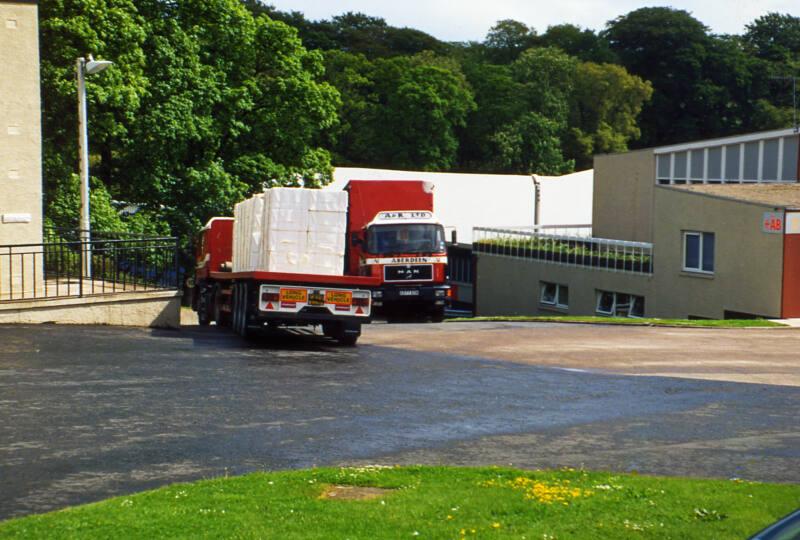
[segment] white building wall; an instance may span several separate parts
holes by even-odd
[[[588,225],[592,224],[593,184],[593,170],[587,170],[559,177],[535,176],[540,186],[540,208],[539,225]]]
[[[535,205],[535,194],[533,178],[527,175],[440,173],[380,169],[339,167],[334,170],[334,181],[324,189],[341,190],[351,180],[422,180],[434,183],[434,211],[446,229],[448,241],[452,230],[457,231],[458,243],[472,243],[472,227],[521,227],[534,225]],[[536,177],[542,187],[540,206],[540,224],[590,224],[592,204],[592,170],[561,177]]]

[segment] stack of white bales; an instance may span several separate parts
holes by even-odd
[[[233,265],[234,271],[259,271],[338,275],[342,275],[344,264],[345,233],[348,198],[347,192],[323,191],[298,188],[273,188],[240,203],[235,206]]]

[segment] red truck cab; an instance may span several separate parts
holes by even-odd
[[[210,272],[220,271],[225,264],[232,262],[232,243],[234,218],[226,217],[215,217],[210,219],[198,235],[195,255],[196,259],[196,265],[195,280],[208,279]]]
[[[450,288],[447,284],[447,256],[444,229],[433,214],[433,184],[425,181],[385,181],[351,180],[344,189],[349,192],[347,274],[369,276],[380,279],[380,286],[373,290],[373,307],[377,313],[388,314],[403,313],[426,314],[435,320],[442,320],[449,297]]]

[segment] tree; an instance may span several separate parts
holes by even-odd
[[[746,104],[751,75],[749,63],[735,40],[711,36],[705,26],[685,11],[668,8],[642,8],[609,22],[604,35],[624,66],[632,73],[652,82],[654,90],[652,101],[643,108],[641,121],[642,141],[646,146],[728,134],[740,131],[747,125]]]
[[[514,122],[502,128],[490,137],[490,141],[494,144],[497,152],[492,164],[494,170],[527,174],[536,173],[548,175],[558,175],[572,171],[574,167],[574,161],[564,159],[562,152],[560,135],[563,128],[559,123],[537,112],[531,111],[524,114]]]
[[[800,18],[786,14],[781,14],[772,12],[758,18],[746,26],[746,31],[743,36],[743,40],[753,54],[759,58],[773,62],[788,63],[794,63],[796,68],[800,58]]]
[[[471,92],[465,78],[457,66],[425,54],[406,59],[398,58],[377,62],[376,79],[378,91],[386,97],[385,107],[379,108],[377,116],[378,126],[384,126],[375,143],[385,162],[401,168],[420,168],[424,170],[448,170],[456,164],[458,145],[457,130],[466,125],[467,115],[475,106]]]
[[[130,127],[136,116],[146,92],[147,80],[144,72],[146,60],[143,44],[145,40],[144,22],[131,0],[54,0],[40,5],[42,99],[44,107],[42,122],[45,208],[53,203],[62,183],[71,181],[71,174],[78,170],[77,125],[75,67],[76,58],[93,53],[95,57],[115,60],[114,67],[97,76],[87,77],[86,81],[92,163],[92,172],[107,182],[115,171],[110,155],[118,154],[131,140]],[[77,220],[69,226],[78,227]]]
[[[568,54],[581,60],[599,63],[615,63],[617,60],[615,55],[610,49],[607,41],[601,38],[590,29],[583,29],[571,24],[561,24],[548,27],[547,31],[536,40],[538,45],[544,47],[556,47]]]
[[[502,64],[506,64],[516,60],[519,55],[526,49],[533,46],[536,35],[535,29],[529,27],[523,23],[512,19],[506,19],[497,22],[489,31],[484,42],[490,61]]]
[[[752,126],[756,129],[772,129],[785,127],[793,124],[792,83],[787,77],[800,76],[800,18],[786,14],[770,13],[757,19],[746,26],[746,31],[742,38],[745,50],[752,57],[751,61],[754,65],[753,83],[754,87],[750,97]]]
[[[629,142],[637,139],[640,135],[637,119],[644,105],[653,94],[652,84],[627,72],[623,67],[610,64],[597,64],[589,62],[579,64],[575,72],[574,89],[570,99],[569,129],[564,139],[565,154],[575,159],[579,169],[591,167],[592,155],[600,153],[627,151]]]
[[[256,18],[237,0],[137,0],[136,4],[125,0],[57,0],[42,9],[44,102],[53,123],[45,123],[45,154],[54,156],[46,169],[55,187],[65,182],[75,163],[63,154],[61,143],[75,138],[66,134],[74,114],[74,82],[70,68],[79,50],[117,61],[114,67],[89,89],[92,97],[91,131],[93,171],[114,198],[140,203],[151,213],[169,221],[174,234],[189,235],[211,216],[230,213],[233,204],[247,194],[269,185],[317,185],[331,179],[330,155],[320,147],[326,132],[334,127],[339,99],[336,89],[321,80],[323,72],[322,54],[304,49],[295,29],[262,15]]]
[[[497,152],[496,143],[491,140],[495,133],[518,119],[527,110],[523,96],[522,85],[513,77],[510,66],[486,64],[481,62],[465,62],[464,72],[473,91],[476,107],[468,116],[467,126],[462,132],[459,159],[460,169],[498,172],[496,160]]]
[[[475,106],[469,85],[456,62],[427,53],[409,57],[398,57],[369,61],[365,56],[336,52],[327,54],[327,78],[339,88],[344,97],[340,111],[342,120],[341,127],[337,133],[336,154],[346,164],[430,170],[445,170],[455,166],[459,141],[457,131],[466,124],[467,115]]]

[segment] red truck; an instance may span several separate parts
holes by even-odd
[[[346,255],[347,273],[351,275],[370,276],[380,282],[373,290],[373,305],[377,313],[389,315],[400,314],[426,315],[435,321],[442,321],[450,296],[450,288],[447,284],[447,256],[444,228],[436,219],[433,212],[433,183],[415,180],[407,181],[352,180],[343,188],[349,192],[348,222],[347,227],[349,239]]]
[[[369,181],[353,180],[344,188],[347,192],[345,238],[326,231],[325,210],[320,214],[316,229],[320,234],[340,240],[345,268],[336,271],[336,275],[290,271],[233,271],[234,239],[244,255],[256,255],[274,247],[268,241],[253,250],[248,242],[265,236],[261,228],[251,240],[245,232],[235,239],[234,217],[213,217],[199,234],[192,304],[201,325],[229,325],[242,336],[264,327],[321,325],[324,334],[344,344],[354,345],[360,335],[362,324],[369,322],[374,308],[386,314],[402,313],[427,316],[436,321],[442,321],[451,290],[446,283],[447,258],[443,226],[434,218],[432,184],[421,181]],[[309,258],[307,268],[316,268],[315,263],[325,260],[325,255],[314,253],[310,250],[299,255]],[[282,213],[277,208],[274,215],[282,219],[298,219],[299,213]],[[290,232],[276,241],[295,241],[297,233]],[[283,192],[290,199],[299,192]],[[257,195],[237,207],[265,195]],[[276,221],[273,225],[279,229],[283,221]]]
[[[197,247],[197,262],[192,304],[201,325],[207,325],[212,321],[221,326],[231,326],[238,334],[245,336],[264,327],[321,325],[324,334],[345,345],[354,345],[360,335],[362,323],[369,322],[371,314],[371,290],[380,284],[380,279],[365,276],[309,274],[259,271],[231,272],[233,245],[234,218],[217,217],[211,219],[200,232]]]

